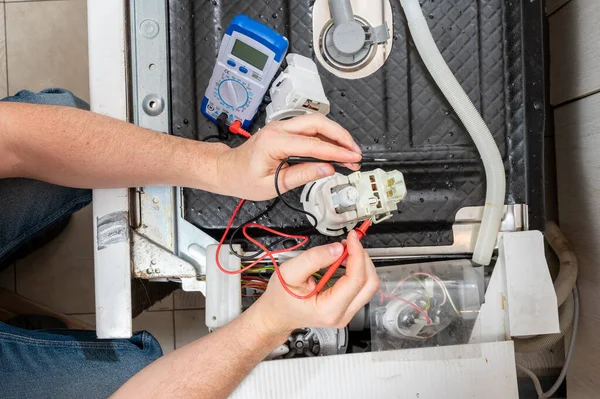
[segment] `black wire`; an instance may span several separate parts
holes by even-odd
[[[317,218],[311,213],[301,208],[291,205],[283,196],[279,188],[279,175],[284,165],[291,162],[316,162],[314,163],[328,162],[316,158],[298,157],[287,157],[279,164],[275,172],[274,179],[274,184],[277,197],[264,211],[259,214],[240,224],[233,232],[230,237],[229,242],[230,253],[244,261],[250,261],[262,256],[263,251],[259,251],[252,255],[241,255],[233,249],[233,241],[235,237],[244,226],[257,220],[266,215],[277,205],[279,201],[283,202],[287,207],[297,212],[304,214],[309,217],[309,221],[311,224],[311,228],[301,232],[300,234],[307,234],[317,227]],[[277,245],[291,238],[283,237],[266,246],[266,250],[270,251]]]
[[[259,251],[252,255],[240,255],[233,247],[233,241],[235,237],[244,226],[248,224],[256,221],[262,217],[266,215],[279,203],[280,199],[276,198],[264,211],[240,224],[239,227],[234,230],[230,237],[229,242],[230,253],[244,261],[248,261],[253,260],[261,256],[263,252]],[[266,246],[267,250],[271,251],[275,246],[284,241],[290,238],[284,237]]]
[[[297,160],[293,157],[288,157],[283,160],[278,166],[275,173],[274,180],[274,184],[277,195],[280,200],[289,208],[300,213],[304,214],[313,220],[309,220],[313,229],[316,229],[318,222],[316,217],[311,213],[301,208],[296,207],[287,202],[287,201],[283,196],[279,188],[279,174],[284,165],[289,162]],[[303,158],[301,162],[316,162],[320,163],[325,161],[313,158]]]

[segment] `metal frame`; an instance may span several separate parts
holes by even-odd
[[[132,252],[134,277],[151,279],[180,279],[184,289],[205,291],[205,282],[198,278],[206,273],[206,246],[217,243],[214,239],[184,219],[182,190],[178,187],[145,187],[136,190],[137,200],[132,203],[140,208],[131,211],[141,219],[134,227],[132,238],[133,247]],[[168,87],[168,40],[166,27],[167,13],[167,0],[130,0],[132,11],[132,26],[131,30],[132,48],[134,121],[141,126],[160,131],[168,132],[170,111]],[[472,253],[484,207],[467,207],[458,211],[453,227],[454,243],[449,246],[381,248],[368,249],[369,253],[374,259],[394,259],[428,257],[452,255],[467,255]],[[508,205],[501,231],[516,231],[528,229],[527,205]],[[297,255],[299,251],[281,255],[282,259]]]
[[[183,218],[182,188],[178,187],[142,187],[135,191],[136,199],[131,206],[137,208],[131,211],[139,218],[133,226],[132,243],[133,275],[137,277],[157,280],[172,278],[181,279],[184,290],[205,291],[205,282],[196,278],[205,274],[206,256],[206,247],[217,242],[203,232],[197,229]],[[132,89],[133,121],[140,126],[161,132],[169,133],[170,118],[168,50],[167,0],[130,0],[131,15],[132,75]]]
[[[128,189],[93,190],[93,212],[95,283],[95,302],[97,337],[102,338],[126,338],[131,336],[132,331],[131,308],[131,265],[127,223],[129,203]],[[125,0],[87,0],[88,16],[89,67],[90,79],[90,102],[92,111],[122,120],[128,120],[127,86],[126,29]]]

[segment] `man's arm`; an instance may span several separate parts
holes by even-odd
[[[350,232],[347,242],[349,255],[345,275],[339,279],[333,287],[307,300],[298,300],[286,293],[276,277],[271,278],[267,290],[259,300],[239,317],[227,325],[201,339],[171,353],[151,364],[133,377],[112,396],[116,398],[226,398],[262,359],[285,340],[294,328],[309,327],[344,328],[357,311],[368,302],[379,288],[379,281],[373,265],[360,243],[355,232]],[[337,243],[312,249],[282,265],[281,271],[289,286],[300,295],[308,294],[316,286],[311,274],[335,262],[342,252],[343,246]]]
[[[150,131],[112,118],[73,108],[15,103],[0,103],[0,177],[27,177],[66,186],[88,188],[106,188],[169,184],[195,187],[210,190],[216,187],[216,164],[218,155],[228,148],[220,143],[201,143]]]
[[[66,186],[88,188],[106,188],[163,185],[193,187],[222,194],[258,200],[274,198],[273,173],[280,160],[290,155],[311,156],[345,162],[358,162],[361,158],[360,151],[346,130],[323,116],[310,116],[268,125],[240,147],[232,149],[222,143],[205,143],[154,132],[101,115],[72,108],[18,103],[0,103],[0,177],[26,177]],[[333,166],[326,164],[303,164],[287,168],[281,175],[281,187],[286,190],[299,186],[317,178],[333,174]]]

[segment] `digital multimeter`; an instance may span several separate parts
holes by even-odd
[[[221,113],[226,113],[228,117],[228,125],[239,120],[245,130],[249,127],[268,88],[284,58],[288,47],[288,40],[270,28],[240,13],[236,16],[228,27],[222,40],[212,76],[201,105],[201,112],[215,123]]]

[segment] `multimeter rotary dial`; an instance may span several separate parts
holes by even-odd
[[[218,94],[220,98],[226,105],[237,109],[241,108],[247,104],[249,97],[248,91],[244,85],[240,82],[236,80],[232,79],[226,79],[221,82],[218,86]]]

